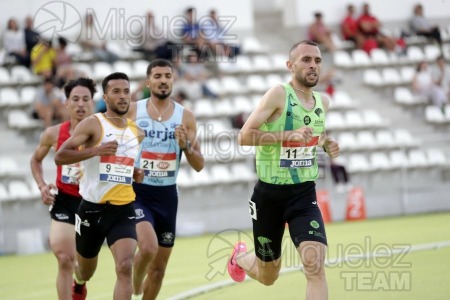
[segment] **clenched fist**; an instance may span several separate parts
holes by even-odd
[[[340,149],[338,143],[332,139],[328,137],[323,146],[325,151],[331,158],[335,158],[339,156]]]
[[[112,141],[104,143],[97,148],[97,155],[100,156],[108,156],[115,155],[118,147],[118,143],[115,139],[114,141]]]

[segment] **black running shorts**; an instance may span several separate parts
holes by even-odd
[[[52,219],[56,221],[67,223],[74,225],[75,223],[75,215],[78,208],[81,202],[82,198],[70,195],[60,191],[59,190],[57,195],[55,195],[55,199],[54,203],[50,208],[50,214]]]
[[[136,214],[136,222],[138,223],[144,221],[151,223],[155,231],[158,241],[159,246],[170,248],[174,246],[176,234],[176,222],[178,203],[178,194],[176,185],[162,186],[154,186],[141,183],[133,183],[133,187],[136,194],[136,200],[134,203]]]
[[[135,212],[132,202],[124,205],[98,204],[83,200],[76,214],[76,222],[75,226],[76,232],[76,248],[78,253],[85,258],[93,258],[97,256],[106,237],[108,246],[111,247],[118,239],[131,238],[137,240],[135,217]]]
[[[286,223],[288,223],[291,238],[296,248],[304,241],[316,241],[327,245],[326,235],[323,221],[321,213],[317,203],[315,182],[311,181],[289,185],[276,185],[258,181],[254,189],[254,193],[249,201],[251,215],[253,223],[253,229],[255,250],[257,257],[266,262],[275,260],[281,257],[281,247]]]

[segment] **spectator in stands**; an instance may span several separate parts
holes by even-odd
[[[13,18],[10,18],[7,23],[7,28],[4,33],[3,38],[3,46],[5,50],[6,54],[14,58],[16,63],[29,67],[30,65],[30,58],[28,53],[26,49],[25,37],[23,31],[19,29],[17,21]]]
[[[173,59],[173,54],[176,50],[176,44],[170,41],[168,35],[167,37],[168,32],[164,32],[161,28],[159,28],[155,22],[153,13],[150,10],[146,15],[146,23],[142,33],[135,42],[137,46],[134,50],[143,53],[146,59],[149,60],[156,58],[159,58],[171,60]]]
[[[214,53],[220,55],[224,55],[229,57],[233,57],[239,54],[240,50],[238,46],[230,44],[226,39],[228,33],[225,28],[221,27],[217,14],[216,10],[213,9],[209,11],[209,16],[204,23],[202,30],[203,33],[208,40]]]
[[[189,53],[186,57],[186,61],[183,61],[180,65],[179,72],[180,70],[180,79],[176,83],[177,87],[176,92],[178,88],[179,88],[187,94],[189,100],[195,100],[202,97],[217,98],[217,95],[210,91],[206,85],[206,81],[210,76],[208,71],[203,63],[199,61],[198,53],[194,51]]]
[[[432,73],[429,68],[427,61],[421,61],[417,66],[416,72],[413,78],[412,85],[412,89],[414,93],[418,95],[427,97],[433,104],[441,108],[443,108],[448,101],[446,93],[443,87],[439,85],[437,81],[433,79]]]
[[[36,94],[34,103],[34,107],[35,111],[40,119],[43,120],[45,128],[52,126],[52,121],[54,117],[60,121],[64,121],[68,119],[68,115],[65,107],[64,106],[65,98],[62,92],[59,88],[55,86],[54,77],[46,77],[44,80],[43,85],[36,90]]]
[[[356,48],[361,48],[362,46],[362,39],[361,41],[362,36],[359,34],[358,29],[358,23],[357,19],[354,14],[355,10],[354,5],[350,4],[347,7],[347,14],[341,24],[342,35],[344,40],[354,41]]]
[[[52,40],[49,38],[41,37],[40,41],[33,47],[31,54],[31,58],[32,68],[33,72],[37,75],[41,75],[43,77],[50,77],[54,76],[56,69],[56,51],[52,45]]]
[[[57,86],[61,88],[68,81],[74,77],[75,72],[72,65],[72,59],[70,55],[66,52],[67,42],[64,37],[59,37],[58,42],[59,46],[56,50],[56,55],[55,62],[56,68]]]
[[[314,14],[315,20],[308,28],[308,33],[309,39],[321,45],[324,45],[327,50],[331,52],[335,51],[336,47],[332,39],[332,32],[328,28],[323,21],[323,17],[321,12],[317,12]]]
[[[186,21],[183,25],[182,32],[181,30],[183,45],[194,46],[199,51],[204,51],[203,47],[209,42],[205,39],[203,32],[202,34],[202,29],[199,22],[197,22],[196,17],[197,17],[196,13],[196,9],[192,7],[185,9],[185,15]]]
[[[85,23],[81,30],[80,39],[80,43],[83,49],[90,52],[94,55],[96,59],[107,62],[112,63],[118,60],[119,58],[116,54],[112,52],[107,49],[107,42],[104,38],[99,36],[99,32],[101,29],[95,27],[94,22],[95,15],[88,13],[85,17]]]
[[[95,81],[85,78],[79,78],[70,82],[65,86],[64,91],[67,99],[65,104],[70,115],[70,120],[60,124],[47,128],[41,136],[40,142],[31,159],[30,164],[32,173],[41,193],[42,202],[50,207],[51,225],[49,240],[51,248],[58,262],[58,270],[56,284],[58,299],[81,299],[72,294],[81,294],[86,293],[86,286],[73,283],[73,274],[75,262],[75,238],[74,231],[76,210],[82,200],[79,190],[80,165],[78,163],[62,166],[57,166],[56,186],[51,183],[46,183],[43,172],[42,163],[52,147],[56,152],[60,147],[70,136],[79,122],[92,114],[94,105],[93,98],[96,91]]]
[[[447,99],[450,99],[450,66],[447,65],[444,56],[440,55],[436,60],[436,64],[434,68],[433,69],[433,79],[436,83],[438,86],[442,87],[442,88],[447,96]]]
[[[370,53],[370,50],[379,46],[383,47],[392,52],[396,50],[396,41],[392,38],[385,35],[381,32],[381,24],[375,16],[370,13],[370,7],[368,3],[363,3],[363,12],[358,19],[358,29],[361,36],[362,49]]]
[[[435,25],[430,24],[430,23],[424,16],[423,11],[423,7],[420,3],[414,6],[413,16],[410,21],[410,26],[412,31],[417,35],[421,35],[436,40],[442,46],[442,41],[440,32],[439,28]]]
[[[24,33],[25,37],[26,47],[28,54],[30,54],[33,47],[39,42],[40,36],[38,32],[34,30],[33,25],[33,19],[30,15],[25,18],[25,26]]]

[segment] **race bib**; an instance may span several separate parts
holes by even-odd
[[[73,163],[75,164],[63,165],[62,164],[61,181],[62,183],[69,184],[78,185],[79,183],[80,169],[80,164],[78,163]]]
[[[287,141],[283,142],[280,151],[280,168],[308,168],[313,166],[315,161],[316,153],[316,147],[318,144],[319,136],[314,136],[309,143],[291,142]]]
[[[176,157],[177,157],[175,152],[169,153],[159,153],[155,152],[143,151],[141,157],[140,164],[140,168],[144,169],[144,175],[150,177],[171,177],[175,176],[177,162],[176,161]]]
[[[110,182],[126,184],[130,184],[132,183],[134,167],[134,159],[129,157],[113,156],[100,156],[99,173],[99,178],[100,182]]]

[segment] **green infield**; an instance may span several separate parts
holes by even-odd
[[[330,299],[447,299],[450,294],[450,259],[450,221],[450,213],[441,213],[351,222],[333,223],[326,225],[329,245],[327,275]],[[301,263],[287,233],[283,243],[283,273],[273,286],[266,287],[252,280],[237,284],[232,284],[226,272],[226,261],[236,239],[244,239],[252,250],[252,233],[230,229],[211,235],[178,238],[173,253],[159,299],[183,299],[190,295],[192,299],[232,299],[238,297],[245,299],[304,299],[306,281],[300,269]],[[56,299],[55,282],[57,268],[56,260],[50,252],[45,254],[25,256],[0,256],[0,299],[17,300],[31,299],[36,300]],[[88,284],[88,300],[112,299],[112,292],[115,279],[113,262],[109,250],[104,247],[101,252],[97,272]]]

